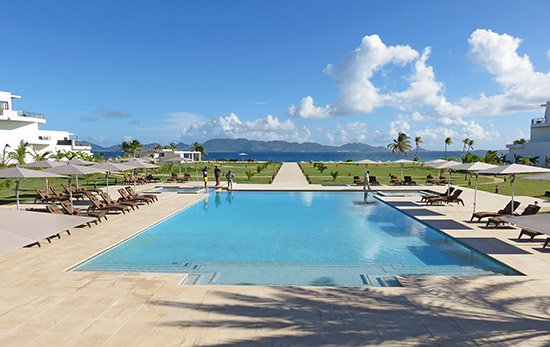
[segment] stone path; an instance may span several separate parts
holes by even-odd
[[[291,188],[307,186],[309,185],[299,166],[297,162],[284,162],[279,171],[273,180],[272,185],[280,186],[284,186],[287,188]]]

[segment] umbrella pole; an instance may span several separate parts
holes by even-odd
[[[50,192],[49,191],[49,185],[48,178],[45,179],[46,193]]]
[[[20,206],[19,199],[19,187],[20,179],[18,179],[17,178],[15,187],[16,195],[16,207],[18,211],[19,209],[19,204]]]
[[[404,178],[403,175],[403,168],[404,164],[401,164],[401,178],[402,182]]]
[[[109,193],[109,181],[108,179],[109,173],[110,172],[106,171],[106,191],[108,195]]]
[[[78,175],[75,175],[76,179],[76,188],[79,189],[79,186]]]
[[[71,211],[74,211],[74,208],[72,198],[72,191],[71,184],[72,176],[69,176],[69,199],[71,206]]]
[[[514,207],[514,197],[515,179],[515,174],[512,174],[511,177],[511,198],[512,202],[510,210],[510,215],[513,215]]]
[[[475,213],[476,209],[477,196],[478,184],[478,173],[475,173],[475,189],[474,196],[473,209],[473,213]]]
[[[136,180],[137,178],[136,171],[134,168],[133,180],[133,184],[134,192],[138,191],[136,189]]]
[[[451,180],[452,174],[450,169],[448,169],[449,176],[448,185],[447,196],[450,196]]]

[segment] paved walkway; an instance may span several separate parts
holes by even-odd
[[[280,186],[284,186],[287,188],[291,188],[307,186],[309,185],[299,166],[297,162],[284,162],[279,171],[273,180],[272,185]]]

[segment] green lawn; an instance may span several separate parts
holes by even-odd
[[[214,165],[219,165],[223,172],[222,181],[225,181],[224,175],[229,169],[235,173],[235,183],[261,183],[266,184],[271,183],[272,178],[278,171],[281,165],[280,163],[270,163],[258,173],[258,165],[263,165],[263,163],[239,163],[227,162],[213,163],[209,162],[197,166],[197,171],[194,164],[182,164],[181,169],[182,175],[186,172],[190,173],[193,180],[202,181],[202,168],[207,165],[209,172],[209,178],[211,182],[214,180]],[[25,202],[33,201],[36,194],[35,189],[40,188],[45,190],[45,179],[23,179],[20,185],[20,201]],[[11,179],[0,179],[0,204],[12,204],[16,202],[14,189],[15,185],[15,181]],[[165,182],[172,172],[180,174],[179,168],[177,164],[162,164],[160,169],[152,170],[146,170]],[[91,189],[95,183],[99,186],[105,186],[105,175],[100,174],[79,177],[79,181],[80,185]],[[67,183],[67,179],[49,179],[49,185],[56,187],[63,191],[62,184]],[[122,175],[112,174],[109,177],[109,185],[119,184],[124,181]],[[248,170],[253,171],[254,175],[249,180],[245,173]],[[142,175],[144,170],[139,170]]]
[[[327,169],[322,173],[309,163],[300,163],[303,173],[309,176],[311,183],[318,184],[353,184],[353,176],[358,176],[363,179],[365,171],[365,165],[352,163],[326,163]],[[515,194],[543,198],[545,191],[550,191],[550,181],[534,180],[521,179],[523,175],[518,175],[515,184]],[[389,164],[385,165],[369,165],[368,168],[371,176],[376,176],[378,181],[382,184],[390,184],[390,173],[401,179],[401,166],[394,164]],[[415,164],[416,165],[408,165],[403,167],[403,175],[410,176],[419,184],[425,184],[427,173],[431,173],[435,177],[437,177],[438,170]],[[494,182],[495,176],[479,175],[479,189],[490,192],[495,192],[495,186],[498,185],[499,193],[505,195],[511,195],[511,189],[509,181],[496,184],[489,182]],[[474,188],[474,178],[466,177],[465,173],[455,172],[452,176],[452,183],[461,186],[468,186],[468,182],[471,181],[470,187]],[[330,173],[338,171],[337,179],[334,180]],[[497,180],[507,178],[506,176],[497,176]]]

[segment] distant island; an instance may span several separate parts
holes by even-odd
[[[389,152],[388,148],[381,146],[373,146],[361,143],[349,143],[339,146],[322,145],[314,142],[306,142],[302,143],[282,141],[265,141],[251,140],[242,138],[236,139],[219,138],[206,141],[201,144],[207,152],[229,153],[234,152],[249,152],[282,153],[286,152],[291,153],[338,153],[336,152],[348,153]],[[116,145],[105,147],[91,143],[93,153],[106,152],[122,152],[120,145]],[[177,145],[179,150],[188,150],[192,145],[179,142]],[[143,144],[143,149],[148,149],[158,145],[158,143]]]

